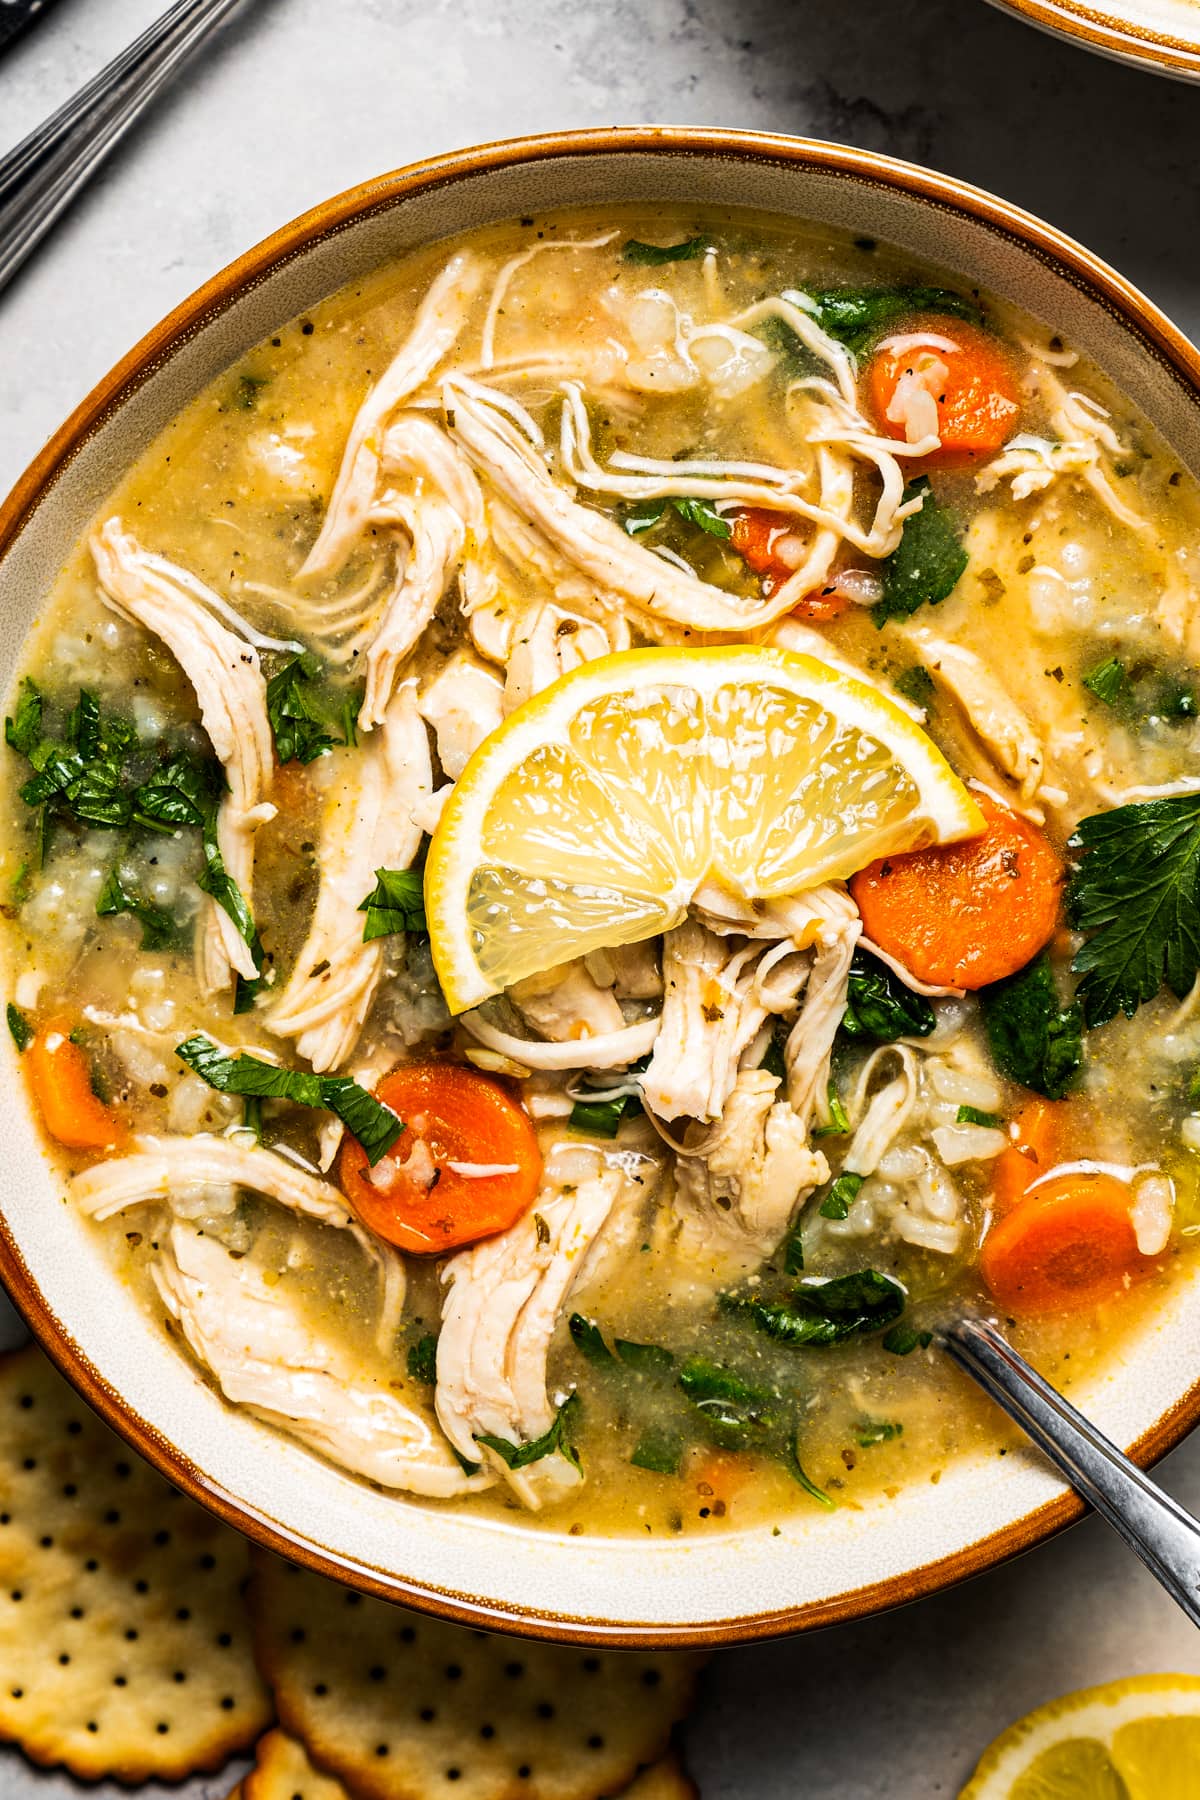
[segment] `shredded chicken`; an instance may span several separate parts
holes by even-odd
[[[787,1102],[777,1099],[778,1078],[760,1069],[741,1071],[725,1105],[719,1135],[701,1154],[686,1154],[689,1136],[703,1136],[691,1127],[677,1169],[674,1210],[679,1222],[679,1243],[690,1259],[711,1259],[726,1280],[755,1267],[770,1255],[788,1228],[800,1202],[829,1177],[825,1156],[809,1148],[806,1127]]]
[[[692,917],[664,936],[663,961],[664,998],[660,1030],[643,1081],[644,1102],[659,1117],[668,1121],[683,1116],[704,1122],[720,1118],[737,1077],[739,1060],[768,1015],[792,1011],[809,977],[809,960],[787,945],[765,956],[757,943],[737,950]],[[769,968],[770,987],[763,982]]]
[[[187,1192],[226,1183],[262,1195],[297,1215],[337,1229],[348,1230],[380,1273],[381,1304],[378,1334],[382,1343],[390,1345],[402,1312],[405,1295],[404,1265],[394,1249],[360,1226],[339,1190],[272,1152],[232,1137],[216,1137],[202,1133],[191,1136],[134,1136],[131,1152],[96,1164],[71,1178],[70,1199],[83,1215],[101,1222],[131,1206],[152,1203],[167,1205]]]
[[[375,886],[377,869],[407,870],[418,852],[422,834],[411,815],[432,790],[432,776],[427,733],[411,682],[403,687],[389,705],[381,732],[360,749],[335,752],[339,764],[326,798],[321,835],[320,882],[314,919],[288,984],[263,1022],[276,1035],[296,1038],[297,1049],[319,1072],[340,1067],[353,1053],[377,988],[383,964],[383,939],[364,943],[361,904]]]
[[[426,291],[410,334],[387,369],[363,400],[349,433],[339,471],[320,532],[299,573],[301,579],[326,578],[339,570],[364,530],[380,478],[381,430],[392,413],[424,382],[458,340],[484,276],[484,266],[468,253],[462,252],[453,257]]]
[[[937,683],[947,690],[960,707],[966,724],[991,755],[1000,771],[1016,784],[1020,799],[1027,804],[1035,800],[1045,772],[1045,752],[1029,720],[978,656],[965,648],[922,628],[906,633]]]
[[[608,653],[610,641],[602,627],[547,602],[527,613],[513,633],[504,688],[504,711],[509,712],[571,670]]]
[[[534,1510],[577,1486],[583,1477],[573,1462],[557,1450],[519,1470],[510,1470],[499,1457],[477,1444],[479,1435],[493,1436],[516,1446],[534,1441],[549,1432],[561,1403],[547,1393],[547,1357],[558,1316],[621,1192],[624,1174],[595,1152],[592,1173],[580,1181],[557,1181],[550,1169],[533,1209],[509,1230],[449,1259],[442,1276],[447,1288],[437,1354],[436,1411],[441,1426],[458,1454],[474,1462],[485,1456],[523,1502]]]
[[[93,534],[90,545],[104,599],[115,611],[157,636],[177,660],[195,691],[203,726],[224,769],[228,787],[217,814],[217,842],[226,871],[250,907],[253,893],[254,834],[277,810],[269,802],[274,766],[273,740],[266,710],[266,690],[255,648],[213,617],[223,604],[186,571],[143,550],[115,515]],[[209,995],[230,985],[235,973],[250,981],[258,974],[252,952],[228,913],[208,896],[197,942],[197,973],[202,990]]]
[[[850,967],[861,930],[856,912],[852,918],[843,917],[835,922],[826,940],[817,948],[801,1009],[786,1041],[784,1054],[787,1073],[787,1094],[790,1105],[809,1130],[815,1117],[824,1121],[827,1113],[827,1093],[833,1041],[846,1008]]]
[[[509,997],[532,1027],[548,1040],[562,1042],[604,1036],[621,1031],[625,1025],[624,1016],[612,992],[595,981],[581,959],[520,981],[508,990]]]
[[[165,1308],[178,1323],[195,1357],[214,1375],[225,1397],[306,1443],[340,1467],[385,1486],[443,1500],[490,1486],[490,1474],[467,1475],[434,1425],[389,1390],[355,1378],[350,1357],[340,1342],[309,1325],[292,1301],[285,1279],[271,1285],[251,1260],[234,1260],[220,1245],[193,1230],[175,1224],[162,1243],[152,1273]]]
[[[421,689],[417,709],[434,730],[439,761],[447,777],[456,782],[477,746],[502,722],[504,685],[494,671],[464,650],[449,658],[434,678]]]

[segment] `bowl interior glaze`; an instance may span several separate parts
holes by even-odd
[[[46,1348],[100,1410],[174,1480],[253,1536],[352,1584],[459,1618],[539,1635],[627,1643],[727,1642],[849,1618],[918,1596],[1021,1550],[1078,1515],[1079,1505],[1031,1453],[963,1460],[931,1484],[834,1515],[798,1513],[770,1528],[701,1541],[586,1540],[414,1504],[353,1482],[268,1427],[227,1407],[109,1272],[90,1228],[73,1216],[35,1129],[7,1039],[0,1165],[0,1274]],[[635,129],[570,135],[468,151],[370,183],[286,227],[187,301],[113,372],[42,453],[0,512],[0,670],[6,687],[38,604],[91,515],[131,462],[196,391],[275,327],[381,261],[446,234],[512,215],[614,199],[749,207],[835,225],[891,242],[1016,301],[1095,358],[1157,425],[1185,463],[1200,474],[1200,359],[1177,331],[1118,277],[1054,231],[974,189],[868,153],[750,134]],[[1191,1346],[1200,1337],[1200,1281],[1182,1287],[1079,1399],[1106,1432],[1147,1460],[1176,1443],[1200,1413]]]

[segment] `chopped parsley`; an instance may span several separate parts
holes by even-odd
[[[832,1220],[843,1220],[848,1216],[850,1208],[862,1187],[865,1177],[855,1171],[844,1171],[835,1178],[819,1208],[820,1216]]]
[[[986,1128],[998,1129],[1002,1127],[1004,1122],[1001,1116],[966,1104],[959,1104],[956,1115],[956,1123],[974,1125]]]
[[[518,1444],[491,1434],[476,1433],[476,1442],[494,1451],[510,1470],[520,1470],[554,1453],[560,1453],[578,1469],[581,1465],[578,1452],[566,1436],[575,1422],[579,1404],[577,1396],[571,1393],[560,1407],[551,1426],[541,1437],[524,1444]]]
[[[840,1277],[805,1282],[793,1289],[790,1297],[781,1301],[758,1301],[730,1295],[722,1296],[722,1310],[747,1317],[761,1332],[792,1347],[822,1348],[890,1325],[902,1312],[905,1302],[905,1289],[875,1269],[865,1269]]]
[[[433,1334],[426,1334],[410,1345],[407,1350],[406,1367],[410,1378],[428,1386],[434,1386],[436,1382],[437,1336]]]
[[[376,872],[376,888],[359,904],[358,911],[366,914],[363,932],[363,942],[402,932],[417,934],[427,932],[427,922],[424,907],[423,870],[419,868],[396,870],[380,868]]]
[[[855,1422],[854,1430],[856,1442],[860,1448],[866,1449],[893,1440],[903,1433],[903,1425],[898,1422],[874,1418],[864,1415]]]
[[[932,1333],[926,1330],[918,1330],[907,1324],[894,1325],[881,1339],[881,1348],[888,1353],[899,1356],[906,1356],[919,1347],[926,1348],[932,1341]]]
[[[893,678],[892,685],[899,694],[913,704],[929,712],[934,700],[935,689],[932,677],[924,666],[918,664],[901,671]]]
[[[34,1039],[35,1031],[22,1011],[14,1004],[9,1002],[6,1009],[6,1017],[9,1030],[19,1053],[23,1053]]]
[[[148,950],[177,949],[182,947],[182,932],[179,923],[170,912],[154,903],[146,900],[123,878],[118,868],[113,866],[106,877],[96,901],[96,913],[102,917],[128,913],[138,919],[142,932],[142,948]]]
[[[724,540],[731,538],[732,528],[710,501],[701,498],[677,496],[649,502],[625,513],[622,521],[625,531],[632,536],[640,536],[662,524],[668,512],[672,511],[685,521],[708,535]]]
[[[928,999],[912,991],[884,964],[864,950],[856,949],[849,974],[847,1007],[840,1025],[841,1032],[853,1041],[891,1042],[903,1037],[925,1037],[936,1028],[936,1016]]]
[[[296,761],[307,765],[347,739],[333,735],[330,725],[340,700],[331,704],[322,684],[323,666],[314,652],[306,651],[289,659],[266,683],[266,707],[280,764]]]

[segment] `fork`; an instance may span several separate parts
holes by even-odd
[[[0,291],[8,283],[97,168],[183,65],[243,0],[177,0],[175,4],[49,118],[0,160]]]

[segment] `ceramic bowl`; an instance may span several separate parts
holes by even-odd
[[[29,1111],[12,1053],[6,1049],[0,1191],[0,1274],[42,1344],[99,1411],[174,1482],[254,1538],[350,1584],[458,1619],[546,1637],[631,1644],[715,1643],[760,1637],[860,1616],[936,1590],[1031,1546],[1080,1515],[1080,1505],[1030,1452],[958,1461],[941,1478],[836,1514],[801,1511],[771,1527],[697,1540],[585,1539],[411,1503],[352,1481],[270,1428],[227,1406],[108,1271],[90,1228],[70,1213]],[[7,686],[26,631],[73,542],[126,468],[195,392],[278,325],[384,260],[449,232],[532,211],[618,200],[746,205],[887,240],[1018,302],[1095,358],[1200,474],[1200,356],[1148,301],[1085,250],[1025,213],[956,181],[860,150],[746,133],[632,129],[560,135],[468,150],[389,175],[332,200],[287,226],[213,279],[138,345],[81,405],[28,470],[0,513],[0,675]],[[1175,1445],[1200,1414],[1193,1346],[1200,1338],[1200,1281],[1180,1289],[1078,1401],[1144,1464]]]
[[[1104,56],[1176,78],[1200,83],[1200,3],[1196,0],[1097,0],[1097,4],[1085,4],[1078,0],[991,0],[993,4],[1046,31]]]

